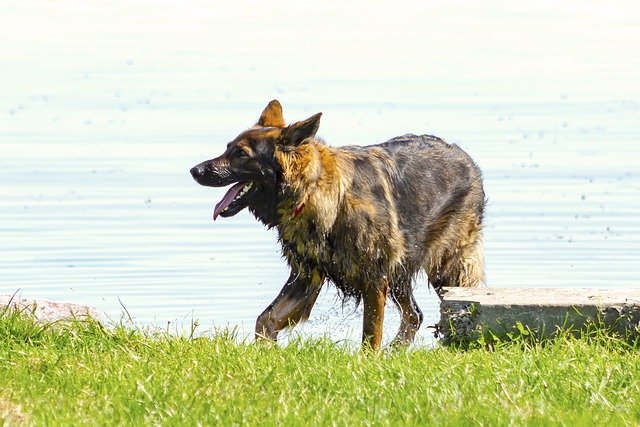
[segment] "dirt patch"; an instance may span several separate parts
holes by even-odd
[[[51,323],[59,321],[67,321],[73,319],[83,320],[89,318],[99,320],[101,315],[93,308],[87,306],[76,304],[36,299],[23,298],[16,295],[0,295],[0,315],[4,308],[8,308],[19,311],[27,315],[31,315],[37,321],[43,323]]]
[[[26,415],[22,411],[21,406],[13,403],[5,399],[0,397],[0,423],[8,425],[16,424],[17,425],[21,425],[26,423],[27,419]]]

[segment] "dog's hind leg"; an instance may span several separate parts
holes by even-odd
[[[398,332],[391,345],[396,347],[410,344],[413,340],[422,323],[424,317],[422,312],[418,306],[413,294],[410,280],[402,280],[401,282],[392,284],[390,292],[391,297],[401,314],[401,324]]]
[[[256,340],[261,339],[276,340],[279,331],[289,326],[293,326],[298,323],[304,321],[308,318],[320,292],[324,279],[315,271],[308,274],[298,274],[292,270],[291,275],[278,295],[274,300],[263,312],[257,319],[256,323],[255,334]]]

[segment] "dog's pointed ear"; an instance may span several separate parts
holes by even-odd
[[[285,123],[282,111],[282,107],[278,100],[271,100],[263,111],[258,121],[257,125],[264,127],[268,127],[285,128]]]
[[[314,136],[318,130],[322,113],[319,113],[303,121],[297,122],[290,125],[283,129],[282,134],[282,141],[285,146],[298,146],[306,139]]]

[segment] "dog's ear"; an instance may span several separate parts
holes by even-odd
[[[313,137],[318,130],[322,113],[319,113],[303,121],[297,122],[290,125],[283,129],[282,134],[282,141],[283,145],[291,147],[300,145],[305,139]]]
[[[268,127],[285,128],[285,123],[282,111],[282,107],[278,100],[271,100],[263,111],[258,121],[257,125],[264,127]]]

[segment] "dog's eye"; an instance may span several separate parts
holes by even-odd
[[[242,148],[238,147],[234,154],[235,154],[236,157],[243,158],[249,157],[249,154]]]

